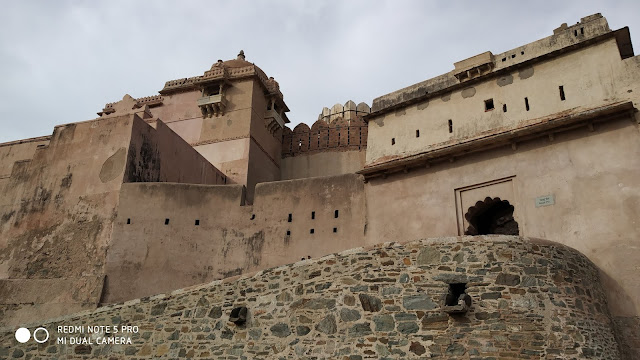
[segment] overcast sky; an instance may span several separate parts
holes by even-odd
[[[156,95],[166,81],[203,74],[218,59],[233,59],[242,48],[248,61],[253,62],[278,81],[290,111],[291,128],[301,121],[311,125],[323,108],[351,100],[369,104],[376,97],[452,70],[453,63],[485,51],[499,53],[550,35],[563,21],[571,25],[587,15],[600,12],[607,18],[612,29],[630,26],[632,41],[640,41],[640,1],[401,1],[320,1],[189,1],[1,1],[0,20],[0,142],[51,134],[54,125],[93,119],[106,103],[119,100],[127,93],[134,97]]]

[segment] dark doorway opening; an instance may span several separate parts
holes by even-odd
[[[478,201],[474,206],[470,207],[465,215],[465,219],[469,222],[469,227],[465,230],[465,235],[486,235],[491,234],[514,235],[519,235],[519,227],[513,216],[514,208],[507,200],[502,200],[499,198],[492,198],[488,197],[483,201]]]

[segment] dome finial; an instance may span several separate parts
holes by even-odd
[[[242,51],[241,49],[237,57],[238,60],[245,60],[245,57],[243,49]]]

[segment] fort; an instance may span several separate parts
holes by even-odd
[[[562,24],[547,37],[500,54],[486,52],[455,63],[452,71],[365,102],[351,100],[321,109],[316,122],[289,127],[288,108],[278,82],[240,53],[233,60],[217,61],[201,75],[168,81],[157,95],[135,99],[128,95],[104,106],[95,119],[56,126],[50,136],[0,143],[0,358],[88,358],[343,359],[458,358],[473,359],[640,358],[640,281],[638,277],[640,192],[640,57],[634,55],[628,27],[612,31],[603,15],[593,14],[572,25]],[[95,334],[85,333],[86,345],[55,342],[67,335],[54,329],[96,328],[139,328],[139,333],[113,335],[130,341],[97,345]],[[15,331],[20,326],[33,330],[42,325],[53,335],[47,342],[16,342]]]

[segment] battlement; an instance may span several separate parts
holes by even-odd
[[[327,151],[336,151],[359,150],[366,149],[368,130],[367,124],[358,117],[348,120],[342,117],[341,116],[329,123],[322,120],[316,121],[310,128],[304,123],[299,124],[292,130],[285,126],[283,133],[282,158],[286,157]],[[345,113],[352,113],[350,110]]]
[[[371,112],[371,108],[366,103],[362,102],[357,105],[351,100],[348,100],[344,105],[336,104],[332,108],[323,107],[322,112],[318,115],[318,119],[327,122],[325,123],[330,123],[340,118],[348,120],[359,118],[365,116]]]

